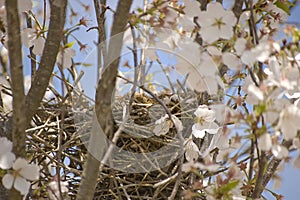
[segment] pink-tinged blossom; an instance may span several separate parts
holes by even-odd
[[[209,3],[207,7],[207,11],[203,11],[198,14],[198,22],[201,27],[200,32],[201,35],[203,40],[208,43],[212,43],[221,38],[224,39],[230,39],[233,35],[233,28],[236,24],[237,20],[235,16],[232,11],[228,10],[224,10],[224,9],[220,3],[216,2],[217,3]]]
[[[18,158],[13,164],[12,166],[13,170],[13,174],[8,173],[3,176],[2,181],[3,186],[7,189],[11,189],[13,187],[17,190],[23,195],[27,194],[29,191],[30,185],[31,185],[29,181],[26,180],[30,180],[31,181],[38,180],[39,176],[39,167],[36,165],[32,164],[28,164],[27,160],[26,160],[22,158]]]

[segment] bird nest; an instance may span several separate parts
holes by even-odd
[[[145,94],[135,94],[131,100],[129,94],[121,97],[116,97],[112,108],[115,125],[115,131],[119,130],[120,124],[124,127],[115,145],[118,148],[129,153],[118,158],[113,167],[105,165],[100,173],[94,199],[167,199],[171,194],[175,186],[176,180],[179,184],[176,199],[179,199],[185,189],[191,188],[192,175],[187,173],[183,174],[178,182],[178,169],[182,165],[181,159],[183,155],[166,150],[163,154],[161,152],[171,144],[180,149],[179,139],[175,126],[171,126],[166,134],[159,136],[153,133],[157,120],[166,115],[167,111],[160,103],[158,99],[165,103],[167,108],[171,114],[176,116],[184,123],[191,120],[193,109],[197,103],[197,99],[192,102],[193,95],[187,94],[170,94],[166,92],[162,92],[155,98]],[[58,96],[52,101],[44,101],[39,109],[34,116],[31,123],[31,127],[27,129],[27,143],[26,150],[32,161],[43,166],[41,179],[35,183],[34,190],[30,197],[40,199],[45,198],[47,199],[49,192],[47,185],[53,179],[57,180],[56,170],[62,172],[58,180],[67,181],[69,186],[69,192],[66,194],[65,199],[75,199],[79,186],[84,163],[86,159],[87,149],[87,142],[89,139],[90,121],[93,115],[93,109],[89,104],[87,99],[81,97],[78,105],[78,96],[70,100]],[[129,107],[130,113],[126,123],[122,123],[124,116],[124,109]],[[182,131],[183,137],[187,137],[190,132],[188,125],[186,130]],[[138,160],[131,156],[137,154],[141,155]],[[78,110],[86,116],[81,119]],[[165,163],[156,163],[163,159]],[[151,158],[147,157],[149,153],[153,156]],[[128,165],[128,169],[121,168]],[[160,153],[154,154],[159,151]]]

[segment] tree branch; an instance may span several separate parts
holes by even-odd
[[[7,15],[7,22],[10,26],[7,26],[8,34],[8,53],[10,65],[11,79],[11,84],[13,97],[12,106],[13,104],[12,126],[11,133],[8,134],[12,136],[13,146],[13,151],[16,157],[25,157],[26,155],[24,150],[25,148],[25,139],[26,119],[24,115],[25,113],[25,96],[24,92],[23,71],[22,57],[21,46],[20,23],[18,7],[18,0],[6,0],[5,3]],[[21,199],[21,194],[17,190],[13,189],[9,191],[8,199],[16,200],[17,199]]]
[[[35,75],[33,82],[26,98],[26,109],[27,123],[29,123],[33,115],[40,104],[48,86],[54,66],[56,62],[56,58],[59,50],[61,40],[63,39],[63,30],[65,21],[67,1],[50,0],[50,10],[51,8],[49,30],[46,41],[39,67]]]
[[[104,23],[105,23],[105,15],[106,9],[101,9],[101,6],[104,6],[99,3],[99,0],[94,0],[94,4],[96,16],[98,27],[98,32],[97,51],[97,67],[98,71],[97,75],[97,79],[101,78],[102,70],[103,70],[102,55],[104,59],[106,56],[106,35]]]
[[[8,46],[10,67],[11,77],[11,84],[13,96],[13,119],[12,138],[14,146],[14,152],[18,158],[20,156],[25,157],[24,149],[25,147],[25,131],[24,108],[25,108],[24,103],[25,96],[24,92],[23,71],[22,59],[21,44],[20,28],[20,24],[17,5],[17,0],[6,0],[7,20],[8,25],[9,23],[8,30]]]
[[[242,12],[242,8],[243,6],[244,0],[235,0],[234,6],[233,6],[232,10],[237,18],[238,20]]]
[[[259,160],[259,168],[257,176],[256,174],[256,179],[255,186],[254,190],[252,194],[252,198],[255,199],[259,198],[261,194],[264,189],[263,182],[264,173],[266,164],[267,164],[267,158],[265,154],[265,152],[262,152],[261,156]]]
[[[132,2],[132,0],[124,1],[120,0],[116,11],[114,15],[113,25],[111,34],[112,38],[114,35],[119,34],[118,36],[110,40],[109,49],[108,53],[104,60],[105,67],[100,80],[99,80],[97,88],[96,93],[95,109],[97,118],[100,125],[109,139],[112,139],[113,135],[113,127],[114,123],[112,115],[111,106],[111,99],[113,92],[115,88],[115,84],[117,75],[119,62],[119,58],[121,51],[122,45],[123,33],[125,27],[127,23],[129,12]],[[95,188],[97,184],[97,181],[100,163],[98,159],[94,158],[92,154],[89,151],[82,176],[82,178],[77,197],[77,200],[88,200],[93,199],[94,195]],[[91,132],[90,143],[91,144],[93,138],[94,138]],[[112,59],[116,56],[116,59]]]

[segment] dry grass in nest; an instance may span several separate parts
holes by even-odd
[[[80,183],[81,175],[87,152],[85,141],[89,139],[89,130],[91,123],[86,119],[91,119],[92,114],[92,109],[88,107],[88,100],[84,99],[74,99],[64,98],[57,96],[55,101],[44,101],[39,109],[34,116],[30,127],[27,131],[28,135],[26,150],[30,156],[30,160],[43,166],[41,178],[36,184],[38,187],[31,196],[38,199],[47,198],[47,185],[54,177],[55,171],[61,171],[60,180],[69,182],[69,191],[67,199],[75,199],[78,188]],[[99,175],[99,180],[95,195],[95,199],[165,199],[172,194],[180,162],[174,152],[166,152],[165,158],[169,164],[162,168],[140,173],[126,173],[121,170],[112,169],[106,166]],[[141,163],[148,163],[146,153],[154,152],[172,143],[179,146],[175,127],[171,128],[167,135],[159,136],[154,135],[152,131],[155,125],[155,121],[166,114],[162,107],[154,98],[144,95],[138,94],[134,96],[133,103],[130,110],[130,117],[125,125],[125,128],[118,139],[116,145],[126,151],[145,155],[145,160],[140,160]],[[175,101],[171,101],[167,106],[171,113],[184,120],[184,118],[192,116],[190,107],[184,107]],[[122,119],[122,115],[124,102],[128,104],[128,99],[124,96],[118,99],[113,109],[116,130],[119,128],[118,124]],[[184,174],[181,178],[179,189],[176,199],[179,199],[183,190],[189,187],[190,175]],[[91,116],[80,119],[80,115],[75,115],[77,109],[82,111],[84,115],[88,113]],[[134,158],[128,156],[121,165],[125,165],[126,162],[130,164]],[[161,93],[158,98],[163,99],[167,94]],[[140,113],[141,110],[147,113]],[[187,94],[186,99],[190,98]]]

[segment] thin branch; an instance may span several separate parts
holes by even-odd
[[[106,9],[102,9],[102,7],[106,4],[100,5],[99,0],[94,0],[94,5],[96,16],[98,27],[97,26],[98,32],[97,51],[97,69],[98,71],[97,76],[97,80],[102,77],[101,76],[103,68],[102,57],[105,58],[106,56],[107,51],[106,46],[106,34],[104,25],[105,21],[105,15]]]
[[[244,0],[235,0],[235,2],[232,10],[237,18],[238,20],[242,12],[242,8],[243,6]]]
[[[259,198],[261,194],[264,189],[263,182],[264,173],[266,164],[267,164],[267,158],[265,154],[265,152],[262,152],[259,161],[259,169],[257,174],[256,177],[255,187],[253,192],[252,194],[252,198],[255,199]]]
[[[36,60],[36,56],[33,52],[33,46],[29,48],[30,54],[31,70],[31,83],[33,82],[34,76],[36,72],[36,64],[37,64]],[[32,28],[32,23],[31,16],[29,14],[25,13],[26,17],[27,25],[28,28]]]

